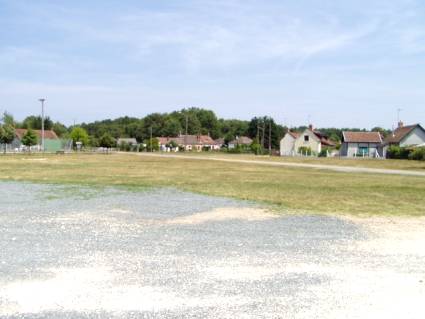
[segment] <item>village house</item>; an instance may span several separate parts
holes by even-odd
[[[169,146],[172,141],[179,146],[178,147],[187,151],[201,151],[206,149],[209,150],[219,150],[220,146],[208,135],[180,135],[177,137],[161,137],[157,138],[159,142],[160,150],[165,151],[169,151],[171,150]]]
[[[53,130],[44,130],[45,152],[56,152],[62,150],[63,148],[62,142]],[[15,138],[11,145],[11,149],[21,151],[26,147],[22,143],[23,136],[27,133],[28,129],[15,129]],[[32,147],[32,151],[33,150],[41,151],[42,135],[42,130],[33,130],[37,136],[38,140],[38,145]]]
[[[373,157],[378,158],[383,157],[383,141],[380,132],[358,132],[344,131],[343,134],[341,147],[340,151],[340,155],[346,157]]]
[[[302,155],[304,154],[303,150],[310,150],[314,154],[318,155],[323,149],[335,147],[335,143],[328,139],[326,135],[314,129],[312,125],[309,125],[309,127],[301,133],[288,132],[280,142],[280,152],[281,156],[291,156]]]
[[[296,155],[295,148],[295,141],[299,136],[301,134],[294,132],[289,131],[285,134],[284,138],[281,139],[280,144],[280,155],[283,156],[294,156]]]
[[[396,130],[391,134],[384,139],[384,143],[386,150],[389,146],[394,145],[402,147],[406,147],[417,146],[425,143],[425,130],[420,124],[416,124],[407,126],[404,126],[403,122],[400,121]]]
[[[253,140],[250,138],[246,136],[239,136],[241,137],[237,137],[233,140],[228,143],[228,147],[229,149],[233,149],[239,146],[243,146],[248,147],[253,143]]]

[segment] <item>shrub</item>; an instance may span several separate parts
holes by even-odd
[[[298,148],[298,153],[302,155],[307,155],[309,156],[313,154],[313,153],[310,147],[302,146]]]
[[[327,148],[323,148],[325,149],[322,149],[320,153],[317,155],[320,157],[327,157],[328,155],[328,153],[329,149]]]
[[[394,145],[393,145],[389,147],[387,153],[387,158],[394,159],[408,159],[411,151],[411,149]]]
[[[411,160],[418,160],[425,161],[425,147],[420,147],[415,149],[411,152],[410,153],[408,157]]]

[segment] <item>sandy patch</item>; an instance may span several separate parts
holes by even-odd
[[[198,213],[182,217],[173,218],[165,221],[166,224],[191,224],[196,225],[205,223],[210,222],[218,222],[230,220],[257,221],[261,221],[270,219],[279,218],[279,216],[271,213],[263,209],[249,208],[219,208],[214,210],[207,212]]]
[[[240,297],[233,297],[213,296],[197,297],[185,296],[173,291],[160,287],[128,285],[120,285],[114,273],[109,268],[100,266],[88,268],[70,268],[50,269],[53,275],[49,280],[39,280],[19,281],[3,286],[0,295],[2,302],[0,316],[28,313],[34,314],[50,311],[73,311],[86,312],[103,310],[109,312],[144,311],[155,311],[179,309],[190,307],[208,307],[222,305],[242,305],[250,301]]]
[[[425,256],[425,217],[417,217],[395,216],[381,217],[375,216],[364,218],[349,216],[343,218],[362,226],[370,235],[369,240],[357,242],[354,248],[357,250],[376,252],[382,254],[414,254],[420,256]]]

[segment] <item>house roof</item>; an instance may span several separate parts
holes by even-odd
[[[225,139],[223,138],[219,138],[215,140],[216,144],[219,145],[224,145],[225,143]]]
[[[217,142],[213,140],[210,136],[206,135],[181,135],[177,137],[159,137],[158,139],[160,144],[164,145],[169,143],[169,142],[173,141],[179,145],[217,145]]]
[[[134,138],[118,138],[117,143],[118,144],[124,143],[133,144],[137,144],[137,140]]]
[[[288,130],[288,134],[291,136],[296,139],[297,138],[300,136],[300,133],[289,131]]]
[[[343,141],[349,143],[382,143],[382,138],[380,133],[378,132],[360,132],[344,131],[343,134]]]
[[[319,131],[313,130],[315,129],[308,128],[308,130],[309,130],[320,140],[321,144],[326,146],[330,146],[332,147],[337,145],[332,141],[329,139],[328,139],[327,135],[324,134]]]
[[[55,132],[52,130],[46,130],[45,129],[44,134],[45,139],[59,139]],[[26,134],[28,130],[26,129],[15,129],[15,133],[18,139],[22,139],[25,134]],[[42,137],[42,131],[40,130],[33,130],[39,139],[43,138]]]
[[[395,143],[399,143],[416,128],[420,127],[419,128],[425,131],[420,124],[416,124],[415,125],[405,126],[398,127],[396,130],[385,139],[385,143],[390,144]]]
[[[253,141],[252,139],[246,136],[242,136],[238,137],[234,140],[229,143],[230,144],[247,145],[251,145]]]

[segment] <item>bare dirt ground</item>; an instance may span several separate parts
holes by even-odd
[[[116,189],[91,189],[17,183],[0,183],[0,190],[3,197],[0,213],[0,318],[264,318],[425,318],[425,218],[399,217],[340,217],[308,215],[278,215],[248,203],[184,193],[172,190],[153,190],[139,193]]]

